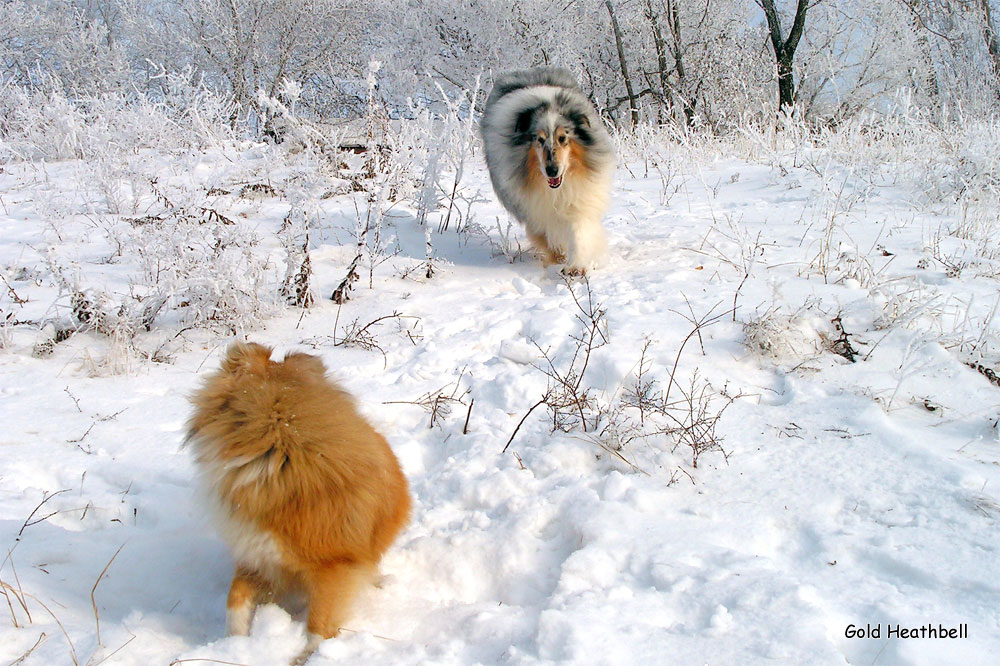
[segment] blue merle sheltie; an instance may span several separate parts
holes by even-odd
[[[601,222],[609,203],[615,156],[609,135],[600,117],[581,91],[571,73],[562,68],[540,67],[528,70],[511,72],[498,78],[486,104],[481,123],[487,165],[494,189],[500,202],[526,229],[529,238],[545,265],[564,263],[566,272],[579,275],[602,262],[606,249],[606,241]]]

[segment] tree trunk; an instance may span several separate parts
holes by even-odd
[[[652,0],[646,0],[646,10],[645,15],[650,24],[657,61],[658,74],[662,99],[659,112],[660,124],[665,123],[664,111],[669,112],[670,106],[670,85],[668,79],[666,45],[657,15],[652,6]]]
[[[992,15],[989,0],[980,0],[984,23],[984,37],[993,65],[993,71],[995,82],[1000,83],[1000,42],[992,19]]]
[[[609,13],[615,38],[618,56],[626,89],[627,97],[629,103],[630,111],[631,126],[634,127],[638,124],[639,118],[639,112],[637,100],[634,91],[626,60],[620,26],[617,19],[611,0],[605,0],[605,5]]]
[[[786,39],[783,37],[780,22],[780,18],[775,6],[774,0],[759,0],[759,4],[763,10],[767,21],[770,39],[776,59],[779,96],[779,111],[791,112],[794,106],[795,98],[795,91],[793,71],[794,54],[803,32],[806,13],[809,5],[809,0],[797,0],[797,5],[792,27]]]
[[[789,110],[794,106],[795,98],[795,89],[791,58],[786,61],[780,60],[777,63],[779,99],[779,110]]]
[[[689,88],[682,56],[682,45],[678,4],[677,0],[667,0],[668,20],[673,42],[673,52],[678,79],[678,89],[687,126],[693,125],[695,115],[694,100],[689,93]]]

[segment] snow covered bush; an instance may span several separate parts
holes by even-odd
[[[0,75],[0,159],[22,161],[84,159],[109,155],[136,155],[143,149],[174,151],[186,148],[204,148],[232,142],[235,138],[228,119],[238,110],[230,98],[211,92],[191,70],[172,73],[159,70],[152,77],[162,83],[162,91],[143,93],[106,92],[85,96],[72,96],[55,77],[44,77],[38,85],[26,85]]]
[[[274,310],[276,297],[269,297],[276,289],[268,289],[276,280],[268,258],[256,250],[261,239],[252,231],[208,208],[196,211],[184,210],[169,213],[160,218],[128,225],[123,236],[123,254],[139,259],[140,277],[133,283],[132,296],[139,303],[144,303],[141,323],[147,330],[163,311],[181,325],[208,326],[235,335],[242,334],[258,325],[262,319]]]
[[[788,359],[796,362],[822,352],[821,337],[817,329],[816,323],[819,318],[802,314],[789,315],[780,313],[772,309],[752,317],[743,323],[743,330],[746,345],[752,352],[777,359]]]
[[[460,233],[476,230],[474,205],[483,201],[480,190],[468,191],[467,176],[478,147],[478,130],[476,108],[483,94],[478,76],[474,86],[449,95],[439,83],[436,98],[424,99],[420,105],[410,99],[407,111],[408,118],[399,122],[389,143],[394,147],[390,155],[391,163],[409,174],[407,187],[397,193],[414,208],[417,225],[424,229],[426,256],[425,278],[433,276],[433,232],[442,233],[451,230]]]
[[[125,291],[120,287],[100,286],[104,280],[81,269],[80,263],[62,254],[57,246],[48,248],[48,270],[59,291],[50,339],[59,342],[78,332],[94,332],[108,339],[107,370],[114,372],[124,371],[133,357],[164,361],[171,351],[164,347],[180,331],[187,328],[207,328],[224,335],[243,335],[276,311],[278,287],[275,271],[266,255],[259,251],[259,236],[210,209],[168,209],[157,215],[140,218],[125,218],[103,228],[109,242],[117,248],[118,256],[111,259],[127,269],[128,283]],[[52,350],[42,345],[40,353]]]

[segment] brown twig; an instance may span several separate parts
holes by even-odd
[[[63,625],[59,619],[48,607],[48,606],[37,597],[27,593],[26,596],[32,599],[48,612],[62,632],[69,646],[71,659],[74,665],[75,666],[79,666],[79,662],[77,656],[73,643]]]
[[[27,614],[27,608],[25,603],[23,597],[19,595],[17,590],[1,579],[0,580],[0,594],[3,594],[8,604],[9,610],[14,628],[20,628],[13,605],[10,600],[10,594],[14,595],[22,608]],[[29,623],[31,622],[30,615],[28,614]]]
[[[96,426],[97,421],[93,421],[84,433],[80,437],[75,439],[67,440],[66,439],[67,443],[72,443],[77,444],[80,449],[83,450],[82,447],[79,447],[79,443],[83,441],[87,436],[92,429]],[[89,451],[84,450],[84,452],[89,454]]]
[[[96,632],[97,641],[98,645],[103,645],[101,640],[99,614],[96,602],[95,595],[96,590],[100,582],[105,574],[124,546],[123,543],[116,551],[100,573],[91,590],[90,597],[95,618]]]
[[[472,408],[474,403],[474,398],[471,398],[467,413],[467,414],[463,428],[463,435],[468,433],[469,420],[470,420]]]
[[[29,301],[18,296],[18,295],[2,273],[0,273],[0,280],[3,280],[4,284],[7,288],[13,302],[18,305],[23,305]]]
[[[419,406],[430,413],[429,428],[433,428],[440,420],[449,416],[451,412],[451,404],[458,404],[465,405],[464,397],[470,393],[471,389],[467,388],[459,395],[462,379],[466,370],[464,367],[459,377],[454,383],[454,387],[450,394],[444,394],[450,383],[436,390],[428,392],[415,400],[393,401],[385,401],[381,404],[410,404]],[[468,420],[468,414],[467,416],[466,427]],[[471,414],[471,404],[469,410]]]
[[[42,632],[36,641],[36,643],[17,659],[9,664],[8,666],[16,666],[21,663],[30,656],[35,649],[37,649],[42,642],[47,636],[45,632]]]
[[[834,353],[839,355],[853,363],[856,362],[856,357],[859,353],[852,347],[847,333],[843,326],[843,323],[839,314],[831,320],[835,331],[841,335],[831,342],[831,349]]]
[[[1000,387],[1000,377],[993,369],[976,362],[965,363],[967,366],[975,370],[985,377],[988,381],[996,386]]]
[[[517,451],[514,451],[513,454],[520,467],[521,470],[524,471],[527,469],[524,464],[523,461]]]
[[[33,622],[31,615],[24,598],[25,595],[18,576],[12,555],[14,548],[10,548],[2,563],[0,561],[0,569],[9,562],[17,589],[4,582],[0,578],[0,589],[8,603],[13,623],[16,628],[19,627],[13,606],[11,603],[9,594],[13,594],[26,616],[29,624]]]
[[[112,657],[123,649],[136,639],[136,635],[132,635],[127,641],[110,653],[104,657],[99,661],[92,663],[88,662],[87,666],[98,666],[106,661]]]
[[[664,397],[664,402],[668,401],[671,390],[674,385],[680,386],[675,378],[677,369],[681,356],[686,345],[693,336],[697,335],[701,338],[700,330],[705,326],[715,323],[723,318],[729,312],[727,311],[713,316],[712,314],[718,306],[718,303],[699,319],[692,315],[691,319],[685,315],[674,310],[670,310],[693,324],[694,328],[685,336],[676,354],[673,366],[671,370],[668,385]]]
[[[336,322],[335,322],[333,346],[356,346],[367,351],[376,350],[382,354],[384,362],[387,362],[387,356],[385,351],[379,343],[375,333],[371,330],[373,326],[386,320],[393,319],[400,321],[404,319],[415,319],[419,321],[419,317],[412,315],[403,315],[396,311],[391,314],[378,317],[362,326],[357,319],[346,327],[343,336],[338,342],[335,337],[336,331]],[[339,307],[338,309],[338,320],[339,318]],[[410,338],[412,343],[412,335]]]
[[[78,412],[82,413],[82,409],[77,398],[71,393],[67,385],[64,390],[67,394],[74,402],[78,411]]]
[[[538,407],[545,403],[548,396],[546,395],[529,409],[517,425],[501,453],[505,453],[508,448],[514,439],[521,426],[531,413]]]
[[[50,494],[44,493],[43,498],[29,515],[20,529],[15,540],[19,541],[25,529],[30,526],[37,524],[60,512],[61,511],[55,511],[39,519],[32,521],[33,517],[42,506],[54,497],[58,495],[69,491],[71,489],[64,489]]]

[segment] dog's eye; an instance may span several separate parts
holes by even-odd
[[[540,144],[544,143],[545,140],[543,136],[539,135],[537,136],[536,137],[536,141]]]
[[[568,139],[566,135],[561,135],[558,140],[561,145],[565,145],[566,144]]]

